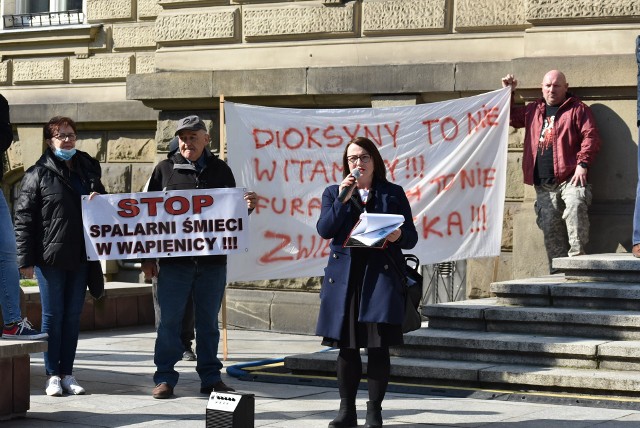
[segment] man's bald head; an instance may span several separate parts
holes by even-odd
[[[561,71],[555,70],[551,70],[545,74],[541,85],[543,97],[548,105],[553,106],[557,106],[561,104],[565,101],[568,88],[568,84],[565,76]]]

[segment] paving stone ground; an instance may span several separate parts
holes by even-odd
[[[31,408],[26,418],[0,422],[0,428],[55,427],[152,427],[201,428],[205,426],[208,397],[199,393],[199,380],[195,370],[195,362],[180,362],[178,366],[181,376],[175,391],[177,397],[167,400],[156,400],[151,397],[155,332],[148,327],[81,333],[74,374],[88,392],[83,396],[48,397],[44,393],[45,380],[42,354],[32,354]],[[640,426],[640,411],[539,403],[388,393],[383,405],[384,428],[430,427],[573,428],[593,427],[604,428],[634,428]],[[255,427],[325,428],[334,416],[340,398],[336,388],[244,381],[228,376],[225,372],[223,380],[240,391],[255,394]],[[227,366],[302,353],[324,350],[318,337],[257,331],[229,330]],[[357,402],[360,426],[363,426],[367,398],[366,391],[360,391]]]

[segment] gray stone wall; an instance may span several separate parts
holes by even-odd
[[[89,22],[104,22],[122,20],[131,20],[134,16],[133,12],[135,3],[135,0],[87,0],[87,18]]]
[[[178,42],[182,41],[199,42],[217,42],[230,40],[234,38],[236,29],[236,14],[237,10],[234,8],[225,8],[223,11],[215,8],[200,8],[166,14],[162,14],[157,18],[155,38],[157,42]]]
[[[67,81],[67,59],[35,59],[33,60],[22,60],[14,61],[13,66],[13,79],[16,84],[35,83],[55,83]]]
[[[112,30],[113,38],[113,47],[115,51],[125,50],[129,50],[149,48],[155,48],[155,23],[121,24],[114,25]]]
[[[8,65],[9,65],[8,61],[3,61],[1,62],[0,63],[0,84],[7,84],[9,79],[8,69]]]
[[[637,20],[640,15],[640,4],[636,2],[631,2],[624,0],[592,0],[570,1],[560,2],[552,0],[527,0],[526,17],[530,22],[537,22],[541,21],[547,23],[572,20],[580,22],[584,22],[589,20],[608,21],[613,22],[622,20],[627,21]]]
[[[138,0],[137,3],[138,19],[155,19],[162,10],[162,6],[158,0]]]
[[[289,4],[243,8],[243,34],[246,40],[292,37],[299,39],[316,38],[320,35],[329,36],[350,36],[355,34],[354,9],[356,3],[351,3],[344,7],[328,7],[315,3]]]
[[[448,2],[444,0],[409,0],[400,2],[391,0],[363,3],[363,33],[367,35],[401,33],[424,33],[443,32],[449,30],[450,22],[447,7]]]
[[[456,14],[455,27],[457,31],[470,31],[474,30],[495,31],[509,31],[515,29],[527,28],[528,24],[525,18],[525,0],[516,1],[508,0],[459,0],[455,2]]]
[[[133,55],[111,55],[107,56],[95,56],[84,59],[70,59],[70,78],[72,82],[99,81],[112,81],[117,80],[124,81],[128,75],[132,73],[133,69]]]

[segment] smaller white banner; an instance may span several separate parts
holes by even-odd
[[[88,196],[82,196],[82,210],[87,260],[130,259],[214,255],[247,252],[249,241],[247,204],[243,197],[246,190],[241,188],[209,189],[147,192],[124,194],[98,195],[90,200]]]

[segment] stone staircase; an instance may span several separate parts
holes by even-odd
[[[640,397],[640,262],[627,253],[589,255],[554,260],[553,265],[561,273],[544,277],[495,283],[490,287],[494,298],[428,305],[423,308],[423,314],[428,320],[420,330],[405,335],[405,345],[392,349],[391,373],[394,380],[416,384],[519,391],[545,391],[613,397],[621,396]],[[335,376],[336,351],[285,357],[285,367],[295,374],[322,374]],[[363,359],[366,368],[366,354]]]

